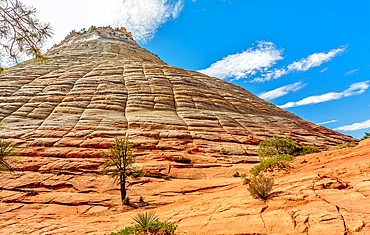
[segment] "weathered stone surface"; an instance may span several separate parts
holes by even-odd
[[[141,163],[137,165],[152,172],[166,173],[173,178],[167,180],[156,177],[144,177],[137,179],[130,179],[130,186],[128,192],[132,206],[121,206],[119,188],[108,177],[93,173],[80,173],[75,170],[59,172],[22,171],[9,174],[2,174],[0,180],[0,234],[107,234],[133,224],[132,216],[139,211],[155,210],[162,220],[170,220],[179,225],[179,234],[297,234],[314,235],[323,234],[338,235],[352,234],[361,235],[370,234],[370,140],[360,142],[357,147],[302,156],[295,159],[289,172],[275,172],[275,184],[272,197],[265,202],[251,197],[246,186],[242,184],[241,179],[232,176],[235,172],[248,173],[253,164],[175,164],[170,161],[158,163]],[[48,164],[60,166],[67,163],[55,163],[71,159],[61,159]],[[88,169],[96,167],[94,162],[84,165]],[[25,164],[30,157],[19,157]],[[144,198],[144,203],[139,202],[140,197]],[[93,159],[79,159],[87,162]],[[45,157],[44,162],[50,159]]]
[[[0,234],[106,234],[132,224],[132,216],[138,211],[155,210],[162,220],[170,219],[180,226],[179,234],[343,234],[370,234],[370,182],[370,141],[364,141],[354,148],[309,155],[298,158],[289,173],[276,173],[274,195],[268,202],[253,199],[239,178],[233,178],[234,172],[247,173],[258,160],[256,153],[258,143],[267,137],[275,135],[293,138],[302,144],[315,144],[321,148],[346,142],[358,142],[352,138],[305,121],[300,118],[254,96],[246,90],[231,84],[199,73],[171,67],[149,52],[139,47],[124,29],[118,32],[108,28],[99,28],[84,35],[73,33],[46,54],[49,58],[43,65],[32,61],[22,63],[0,75],[0,119],[2,123],[0,138],[18,144],[18,156],[7,160],[17,171],[0,175]],[[101,155],[116,137],[128,136],[132,142],[136,158],[136,165],[148,172],[146,177],[129,180],[128,193],[132,206],[121,206],[119,189],[112,179],[97,173],[102,162]],[[193,161],[189,164],[174,163],[173,157],[187,157]],[[141,196],[146,203],[138,201]]]
[[[116,31],[108,27],[89,30],[86,34],[71,33],[64,41],[47,52],[48,60],[42,64],[32,61],[22,63],[0,75],[0,117],[3,127],[0,131],[0,137],[17,143],[23,155],[36,156],[79,158],[99,157],[101,152],[96,149],[106,149],[112,142],[114,137],[128,136],[138,151],[146,150],[147,158],[152,158],[158,149],[163,153],[207,153],[209,157],[220,157],[220,149],[225,149],[228,154],[218,159],[219,162],[230,162],[233,156],[257,155],[255,146],[262,140],[273,135],[290,137],[303,144],[315,144],[320,147],[325,147],[343,142],[357,142],[352,138],[305,121],[296,116],[260,99],[243,89],[230,83],[195,72],[177,68],[167,65],[156,56],[139,46],[124,29]]]

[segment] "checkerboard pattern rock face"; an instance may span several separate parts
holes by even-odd
[[[302,144],[314,144],[321,147],[356,141],[352,138],[308,122],[259,98],[242,88],[229,83],[197,72],[185,70],[168,65],[153,54],[139,46],[123,28],[116,30],[109,27],[103,28],[92,28],[82,33],[73,32],[64,40],[46,53],[47,60],[43,63],[32,61],[23,62],[0,75],[0,119],[2,123],[0,138],[8,140],[17,144],[21,154],[28,156],[82,158],[100,157],[102,149],[106,149],[112,142],[114,137],[128,136],[139,156],[146,159],[164,159],[179,155],[201,156],[198,161],[223,162],[246,161],[255,159],[258,143],[267,137],[275,135],[293,138]]]

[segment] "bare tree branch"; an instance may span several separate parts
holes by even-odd
[[[0,0],[0,44],[1,50],[5,50],[10,57],[17,61],[20,55],[23,54],[36,57],[41,55],[41,49],[47,39],[52,37],[53,31],[49,23],[40,22],[35,15],[37,11],[34,7],[25,6],[20,0]]]

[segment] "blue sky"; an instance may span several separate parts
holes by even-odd
[[[369,19],[370,9],[370,1],[364,0],[349,1],[341,0],[118,0],[105,1],[101,0],[58,1],[41,0],[24,0],[25,5],[34,5],[38,10],[38,16],[44,21],[50,22],[56,32],[54,38],[47,43],[46,47],[59,42],[73,29],[87,28],[92,25],[101,26],[110,25],[114,27],[123,26],[133,33],[134,38],[145,48],[156,54],[167,63],[181,68],[198,71],[232,82],[273,103],[307,120],[358,138],[364,137],[364,132],[370,132],[370,23]]]

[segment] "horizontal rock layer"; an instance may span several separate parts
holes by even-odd
[[[227,82],[195,72],[181,69],[167,65],[156,56],[139,46],[123,28],[118,31],[108,28],[91,29],[83,34],[73,32],[60,44],[51,49],[46,55],[47,59],[43,64],[33,61],[24,62],[4,72],[0,77],[0,119],[3,127],[0,132],[0,138],[15,142],[23,155],[74,158],[100,156],[100,149],[106,149],[112,142],[114,137],[128,136],[139,154],[148,158],[160,159],[166,154],[204,154],[211,159],[215,158],[228,161],[234,156],[240,160],[248,160],[246,156],[256,154],[256,146],[261,140],[273,135],[289,137],[304,145],[313,144],[322,147],[339,144],[343,142],[356,142],[355,139],[305,121],[255,96],[242,88]]]

